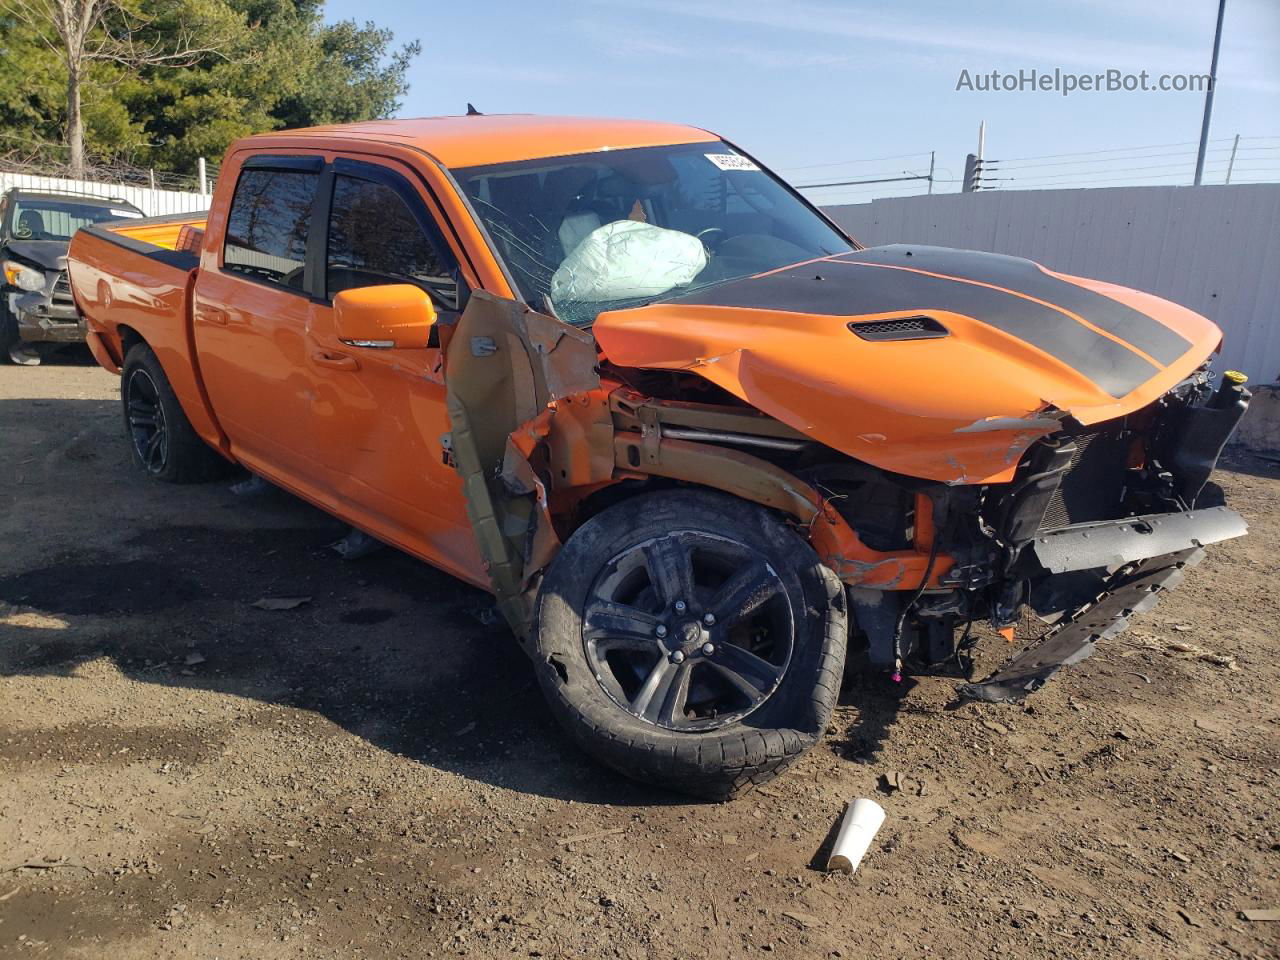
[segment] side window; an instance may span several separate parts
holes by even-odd
[[[302,291],[307,238],[312,206],[319,176],[310,172],[258,169],[249,169],[242,173],[237,184],[229,215],[223,257],[225,269]]]
[[[326,293],[331,298],[341,290],[378,284],[409,283],[421,286],[443,309],[458,309],[458,285],[450,262],[441,256],[412,211],[398,192],[385,184],[340,174],[335,176],[326,255]]]

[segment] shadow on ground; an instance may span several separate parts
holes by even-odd
[[[132,680],[212,690],[315,712],[382,748],[430,765],[510,789],[587,803],[630,804],[688,802],[621,778],[583,756],[553,724],[526,658],[497,617],[490,596],[390,548],[349,563],[328,547],[347,530],[340,522],[281,491],[238,498],[226,482],[192,487],[165,486],[143,478],[130,467],[113,400],[0,400],[0,421],[24,424],[14,449],[0,452],[21,466],[0,492],[7,509],[0,536],[19,546],[0,562],[0,602],[48,615],[37,624],[0,624],[0,673],[69,675],[84,661],[106,657]],[[896,695],[871,697],[852,735],[851,754],[875,749],[895,714]],[[72,545],[52,555],[42,546],[51,510],[75,533]],[[262,597],[310,597],[295,610],[267,611],[251,606]],[[51,447],[35,441],[58,436]]]

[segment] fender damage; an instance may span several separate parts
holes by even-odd
[[[677,439],[672,433],[708,438],[734,436],[781,444],[803,444],[807,439],[778,421],[749,409],[708,404],[655,401],[600,378],[594,341],[588,334],[516,302],[477,291],[455,327],[445,333],[449,413],[452,429],[447,445],[462,480],[469,518],[501,613],[519,637],[528,638],[539,576],[557,553],[574,507],[592,492],[622,480],[662,478],[715,488],[778,510],[793,518],[828,565],[847,582],[880,584],[884,589],[921,580],[927,560],[916,550],[881,552],[867,546],[819,489],[766,460],[710,442]]]
[[[1189,512],[1248,398],[1246,390],[1210,399],[1203,363],[1221,340],[1217,326],[1187,310],[1143,294],[1052,273],[1026,260],[933,248],[893,247],[830,258],[704,289],[665,303],[599,315],[591,334],[518,304],[477,293],[447,343],[453,450],[466,487],[470,516],[503,614],[520,636],[528,636],[539,577],[574,525],[574,511],[587,495],[624,480],[675,481],[714,487],[787,513],[850,590],[875,666],[897,667],[912,649],[935,661],[951,652],[956,625],[980,618],[1007,630],[1024,604],[1050,612],[1057,625],[987,682],[966,686],[966,695],[993,700],[1023,697],[1062,666],[1082,659],[1199,559],[1201,546],[1244,533],[1244,523],[1226,507]],[[1091,436],[1109,431],[1129,445],[1122,468],[1144,477],[1141,493],[1098,534],[1112,552],[1079,550],[1073,560],[1037,564],[1037,545],[1062,484]],[[627,385],[626,369],[702,378],[728,396],[711,403],[652,396]],[[896,539],[859,522],[855,500],[887,486],[897,488],[907,524]],[[804,466],[818,456],[845,458],[836,478]],[[1146,535],[1169,517],[1161,539]]]

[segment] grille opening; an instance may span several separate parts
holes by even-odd
[[[926,316],[915,316],[878,321],[862,322],[852,322],[848,324],[849,329],[862,339],[870,341],[889,341],[927,339],[949,336],[947,328],[934,318]]]
[[[1073,438],[1077,449],[1046,509],[1040,530],[1050,530],[1073,524],[1119,519],[1126,514],[1123,503],[1129,453],[1129,442],[1121,437],[1120,431],[1113,429],[1082,434]]]
[[[73,299],[67,272],[63,270],[56,279],[51,294],[51,300],[55,302],[68,303],[72,303]]]

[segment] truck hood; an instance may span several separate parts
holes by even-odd
[[[64,241],[47,241],[19,240],[13,239],[4,244],[2,250],[6,254],[42,267],[48,270],[60,270],[65,268],[69,243]]]
[[[1146,406],[1196,370],[1221,343],[1221,330],[1208,319],[1167,301],[1119,286],[1058,274],[1022,258],[928,246],[890,245],[811,261],[698,289],[660,304],[600,314],[592,330],[605,357],[623,367],[691,371],[775,418],[850,456],[895,472],[954,484],[1009,481],[1022,453],[1035,439],[1058,429],[1067,415],[1086,425],[1122,416]]]

